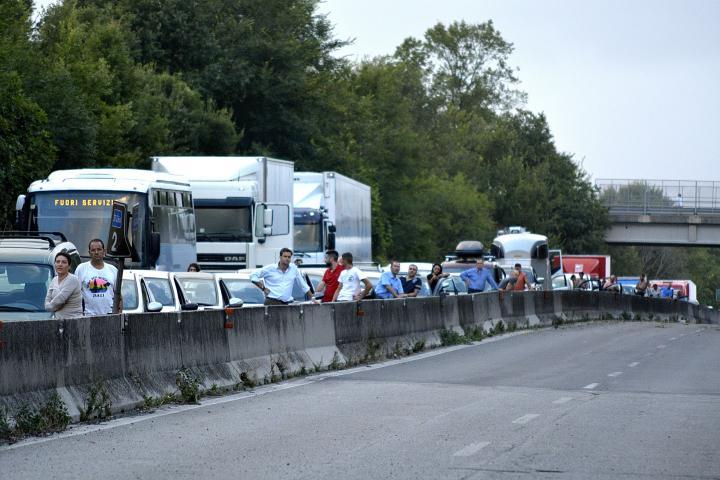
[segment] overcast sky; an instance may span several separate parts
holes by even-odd
[[[446,24],[456,20],[478,23],[492,19],[504,39],[514,44],[515,51],[510,60],[519,69],[520,89],[528,94],[527,109],[546,114],[559,150],[571,154],[593,178],[653,178],[657,179],[720,180],[720,0],[324,0],[319,7],[335,26],[335,37],[354,40],[353,44],[338,53],[354,59],[389,54],[408,36],[421,38],[425,31],[439,21]],[[47,0],[35,4],[51,3]]]
[[[354,44],[340,52],[356,59],[391,53],[409,35],[420,39],[425,31],[439,21],[447,25],[454,20],[480,23],[491,19],[505,40],[515,44],[511,64],[519,68],[520,88],[528,94],[527,109],[546,114],[558,149],[571,154],[595,178],[638,178],[720,180],[720,0],[444,0],[325,0],[320,8],[335,25],[335,36],[343,39],[354,38]]]

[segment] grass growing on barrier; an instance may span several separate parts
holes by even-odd
[[[0,439],[11,443],[29,435],[41,435],[65,430],[70,422],[71,419],[68,413],[67,407],[57,393],[53,393],[45,404],[38,411],[27,405],[23,405],[16,413],[14,417],[15,426],[12,428],[8,419],[6,410],[2,409],[0,412]]]
[[[96,419],[103,419],[109,417],[111,414],[111,408],[112,404],[110,399],[110,395],[105,385],[101,383],[97,383],[90,386],[84,408],[80,408],[80,421],[88,421]]]
[[[257,384],[257,380],[254,378],[249,376],[247,372],[241,372],[240,377],[243,387],[250,389],[255,388]]]
[[[425,345],[425,339],[415,341],[412,347],[412,352],[415,353],[421,352],[424,349]]]
[[[12,429],[9,422],[8,417],[7,411],[4,407],[0,407],[0,441],[10,441],[11,439]]]
[[[485,338],[485,333],[482,327],[475,326],[465,331],[465,336],[471,341],[482,341],[483,338]]]
[[[461,344],[467,344],[469,343],[468,339],[464,336],[453,330],[442,328],[439,333],[442,346],[449,346]]]
[[[332,359],[328,366],[329,371],[330,370],[338,370],[342,368],[342,362],[340,362],[340,358],[338,353],[339,352],[335,351]]]
[[[160,407],[164,405],[171,404],[177,402],[177,398],[173,393],[168,393],[160,397],[143,396],[144,404],[140,409],[149,410]]]
[[[183,367],[176,373],[176,384],[180,392],[181,397],[184,402],[198,404],[200,397],[200,380],[187,368]]]
[[[366,361],[371,361],[376,359],[381,349],[381,345],[373,338],[369,338],[367,342],[367,348],[365,358]]]

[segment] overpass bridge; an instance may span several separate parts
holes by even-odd
[[[639,244],[673,246],[720,246],[720,182],[709,181],[606,179],[598,179],[595,183],[599,191],[599,197],[608,209],[610,226],[606,234],[606,242],[612,244]]]

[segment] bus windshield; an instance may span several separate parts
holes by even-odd
[[[31,208],[33,208],[32,229],[40,231],[55,231],[63,233],[67,238],[77,246],[80,253],[87,256],[86,249],[89,241],[95,238],[99,238],[106,241],[109,232],[112,202],[115,200],[126,204],[129,212],[134,212],[133,224],[140,227],[145,224],[147,202],[146,195],[126,192],[102,192],[80,191],[68,192],[49,191],[33,193]],[[135,245],[138,255],[143,258],[143,246],[141,241]]]

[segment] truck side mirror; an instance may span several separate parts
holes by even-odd
[[[159,232],[152,232],[150,235],[150,241],[149,262],[151,266],[155,265],[160,255],[161,243],[161,238]]]
[[[273,223],[273,210],[271,209],[265,209],[264,212],[264,228],[268,228],[272,227]]]
[[[26,225],[23,224],[23,210],[25,206],[26,198],[25,194],[19,194],[16,200],[16,205],[15,226],[16,230],[26,230]]]
[[[336,234],[332,231],[328,233],[327,242],[327,249],[330,250],[335,250],[336,246]],[[334,226],[329,227],[334,230]]]

